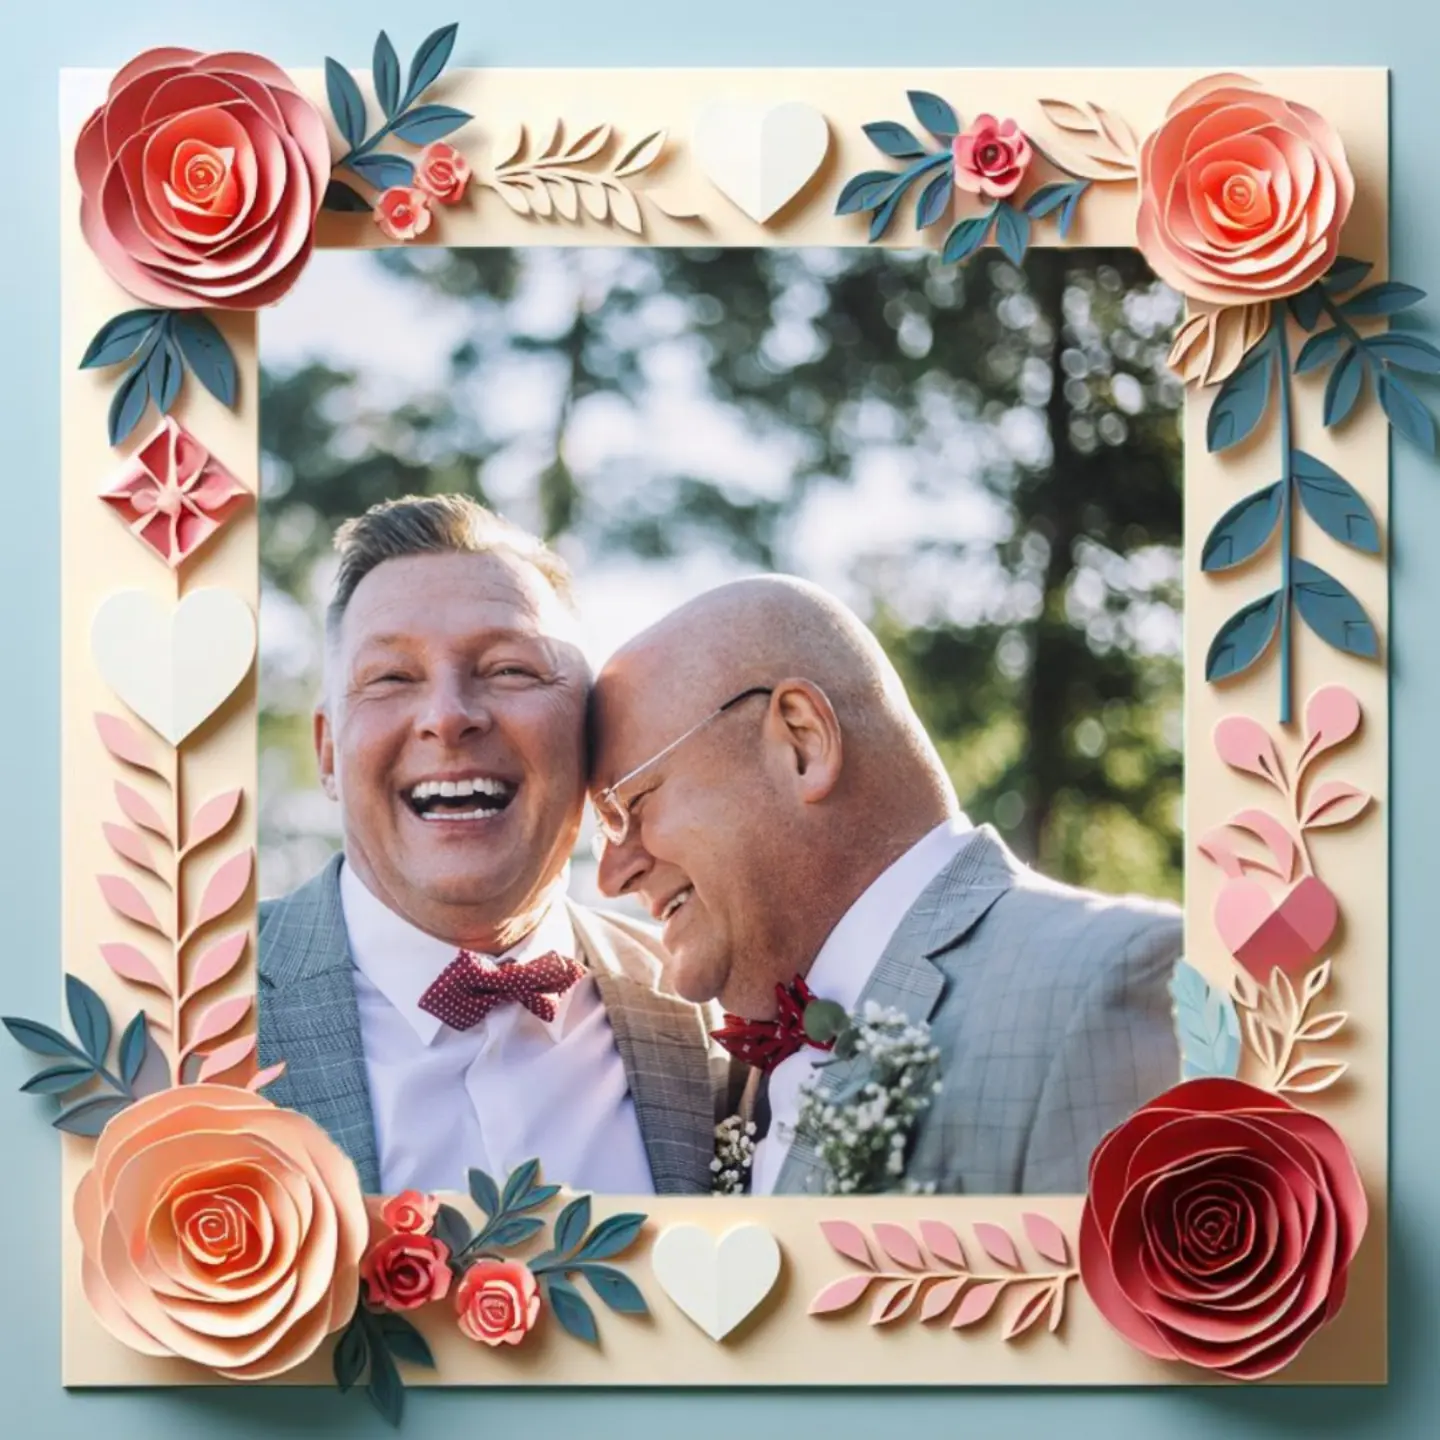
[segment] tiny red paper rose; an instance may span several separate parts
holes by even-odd
[[[1134,1113],[1103,1140],[1093,1156],[1078,1249],[1082,1282],[1103,1315],[1133,1346],[1158,1359],[1181,1360],[1235,1379],[1261,1379],[1289,1364],[1312,1334],[1337,1312],[1344,1298],[1348,1268],[1366,1228],[1367,1202],[1353,1159],[1341,1137],[1326,1121],[1276,1096],[1234,1079],[1206,1078],[1183,1082]]]
[[[457,1290],[455,1300],[460,1329],[467,1337],[491,1346],[518,1345],[533,1328],[539,1315],[540,1301],[536,1279],[527,1267],[520,1263],[482,1260],[466,1271]]]
[[[392,1231],[416,1234],[428,1234],[438,1214],[439,1202],[436,1197],[410,1189],[388,1199],[381,1207],[380,1218]]]
[[[427,146],[418,158],[415,168],[415,186],[437,203],[454,204],[461,200],[471,176],[471,167],[463,155],[447,142],[437,141]]]
[[[998,121],[991,115],[982,115],[953,141],[954,182],[960,189],[998,199],[1008,198],[1020,187],[1033,157],[1032,145],[1013,119]]]
[[[429,196],[420,188],[396,186],[385,190],[377,199],[374,212],[376,223],[389,238],[402,241],[415,238],[428,229],[432,218]]]
[[[361,1264],[361,1278],[365,1282],[367,1302],[376,1309],[409,1310],[443,1298],[450,1289],[449,1247],[432,1237],[401,1231],[382,1239],[367,1254]]]

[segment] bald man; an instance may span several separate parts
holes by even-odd
[[[812,993],[855,1013],[871,1000],[928,1023],[941,1058],[941,1089],[917,1123],[896,1188],[930,1188],[939,1193],[1072,1193],[1084,1190],[1090,1154],[1108,1129],[1181,1076],[1167,986],[1181,949],[1181,916],[1173,906],[1139,898],[1111,898],[1052,882],[1020,863],[989,826],[972,827],[891,663],[864,624],[825,591],[794,580],[766,577],[724,585],[685,605],[627,644],[602,670],[593,699],[594,745],[591,792],[605,837],[598,883],[607,896],[635,895],[662,926],[668,980],[679,996],[759,1021],[777,1014],[777,987],[803,975]],[[751,1171],[753,1193],[827,1193],[835,1180],[808,1135],[795,1132],[802,1084],[825,1054],[806,1045],[780,1062],[757,1088],[770,1118]],[[861,1061],[845,1061],[822,1070],[822,1089],[837,1094]]]

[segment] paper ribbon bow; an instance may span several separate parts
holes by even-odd
[[[810,1038],[804,1027],[805,1010],[817,998],[809,989],[803,977],[797,974],[790,986],[776,983],[777,1019],[768,1021],[753,1021],[728,1013],[724,1015],[725,1024],[710,1034],[730,1054],[768,1074],[806,1044],[825,1052],[833,1049],[836,1041],[818,1042]]]
[[[462,950],[420,997],[419,1008],[456,1030],[468,1030],[499,1005],[512,1001],[521,1004],[544,1023],[554,1020],[557,1010],[555,998],[579,981],[585,970],[576,962],[553,951],[529,961],[518,961],[495,966],[483,966],[472,953]]]

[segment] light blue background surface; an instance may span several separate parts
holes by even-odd
[[[505,8],[380,0],[247,0],[205,4],[152,0],[7,0],[2,21],[5,179],[0,206],[1,423],[8,442],[0,472],[4,537],[0,573],[3,806],[0,846],[0,1010],[55,1018],[59,935],[57,386],[56,73],[62,65],[112,67],[152,44],[257,50],[286,65],[318,65],[327,52],[363,67],[378,28],[388,28],[403,56],[436,24],[461,19],[456,64],[485,66],[726,65],[1126,65],[1371,64],[1393,69],[1393,273],[1432,292],[1430,333],[1440,332],[1440,219],[1440,6],[1351,0],[1172,0],[1143,7],[1134,0],[908,0],[898,5],[852,0],[538,0]],[[1396,457],[1393,502],[1393,955],[1392,1382],[1387,1389],[1086,1392],[414,1392],[403,1432],[411,1437],[585,1434],[587,1440],[832,1435],[1119,1437],[1395,1437],[1440,1433],[1440,1125],[1440,893],[1431,825],[1440,802],[1440,565],[1440,469],[1403,447]],[[13,1092],[28,1072],[19,1048],[3,1044],[0,1061],[0,1434],[20,1440],[87,1435],[111,1440],[382,1435],[390,1431],[360,1400],[321,1390],[65,1394],[59,1383],[58,1143],[34,1102]]]

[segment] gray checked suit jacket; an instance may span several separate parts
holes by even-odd
[[[367,1193],[381,1190],[375,1133],[353,978],[354,968],[341,907],[338,854],[317,876],[288,895],[260,905],[258,1022],[260,1066],[286,1061],[286,1072],[265,1091],[276,1104],[305,1113],[322,1125],[353,1160]],[[597,983],[623,1063],[657,1193],[708,1193],[717,1113],[725,1107],[731,1072],[727,1059],[713,1048],[707,1034],[719,1017],[657,989],[661,948],[643,927],[572,904],[569,913],[584,963]]]
[[[944,1193],[1079,1193],[1086,1187],[1089,1157],[1102,1136],[1130,1112],[1180,1080],[1180,1059],[1167,986],[1182,948],[1182,920],[1176,907],[1135,897],[1111,898],[1055,883],[1026,868],[988,826],[981,827],[902,919],[860,1000],[898,1008],[914,1021],[928,1020],[940,1057],[941,1090],[917,1124],[905,1178]],[[802,1130],[794,1140],[777,1177],[776,1193],[824,1193],[829,1171]],[[856,1069],[853,1060],[823,1069],[822,1091],[837,1092]]]

